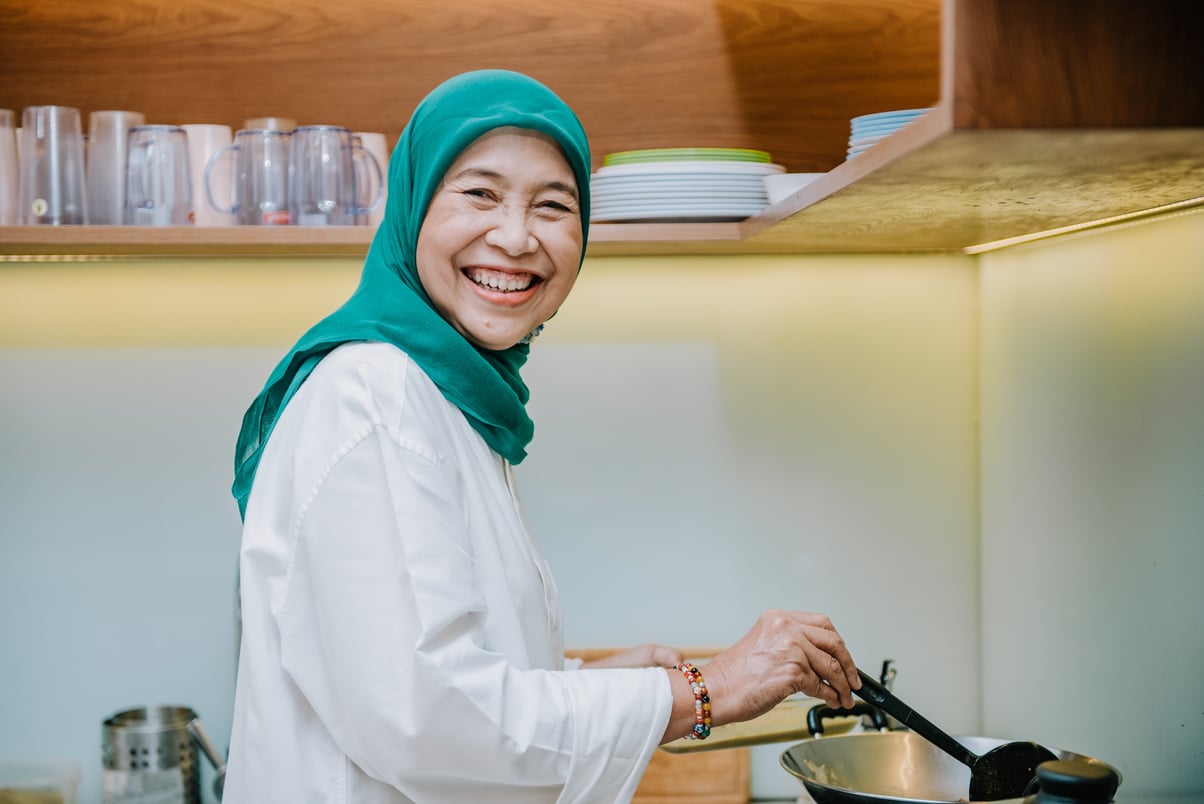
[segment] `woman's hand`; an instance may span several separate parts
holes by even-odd
[[[828,618],[821,614],[772,610],[761,615],[754,626],[742,639],[709,662],[703,671],[711,695],[713,718],[721,722],[743,721],[762,714],[790,695],[800,692],[822,699],[832,708],[847,708],[853,705],[852,690],[861,687],[856,667],[842,639]]]
[[[847,708],[853,705],[852,690],[861,688],[856,666],[842,639],[825,614],[771,610],[763,613],[744,637],[701,667],[709,695],[713,726],[752,719],[768,711],[790,695],[800,692],[822,699],[832,708]],[[670,676],[674,689],[674,709],[663,739],[670,740],[686,735],[693,724],[693,696],[680,673],[672,672]]]
[[[667,667],[676,667],[683,659],[681,652],[675,648],[653,643],[646,643],[633,648],[618,652],[597,660],[584,663],[581,669],[614,668]]]

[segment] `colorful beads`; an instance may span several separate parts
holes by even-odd
[[[701,740],[706,739],[711,733],[711,709],[709,697],[706,685],[701,673],[695,665],[687,662],[683,662],[676,668],[683,673],[690,686],[695,698],[695,724],[690,734],[687,735],[688,739]]]

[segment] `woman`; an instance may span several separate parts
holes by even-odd
[[[360,286],[345,305],[301,337],[247,413],[239,439],[234,492],[245,518],[241,562],[243,633],[225,802],[609,802],[629,800],[654,749],[666,741],[689,735],[705,739],[710,726],[754,717],[799,690],[846,707],[858,682],[853,662],[831,624],[821,615],[775,611],[762,616],[741,641],[706,665],[705,678],[672,648],[647,644],[595,666],[565,670],[555,586],[527,530],[510,467],[521,461],[533,431],[520,372],[531,337],[567,298],[582,264],[588,226],[590,157],[585,134],[573,112],[545,86],[514,72],[484,71],[459,76],[438,87],[418,106],[390,159],[388,209],[366,260]]]

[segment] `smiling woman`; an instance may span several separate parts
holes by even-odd
[[[584,245],[580,198],[573,172],[556,142],[542,133],[502,127],[482,136],[461,154],[434,195],[417,242],[418,273],[437,311],[464,337],[478,347],[493,350],[507,349],[537,330],[563,303],[573,286],[581,264]]]
[[[388,205],[351,299],[308,331],[277,367],[245,415],[237,446],[234,492],[244,519],[240,562],[242,635],[225,799],[228,804],[271,801],[353,801],[357,804],[629,801],[658,745],[681,737],[707,738],[711,726],[755,717],[803,688],[833,705],[851,706],[857,670],[827,617],[799,612],[767,611],[742,640],[698,669],[673,648],[650,643],[566,669],[557,589],[528,529],[511,467],[522,461],[533,433],[522,376],[532,334],[561,307],[580,271],[588,229],[590,155],[584,132],[573,111],[545,86],[516,72],[483,70],[441,84],[419,105],[391,157]]]

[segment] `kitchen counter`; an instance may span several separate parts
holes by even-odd
[[[1197,794],[1148,794],[1122,795],[1114,800],[1114,804],[1204,804],[1204,792]],[[750,804],[799,804],[798,799],[750,799]],[[803,801],[808,801],[804,797]]]

